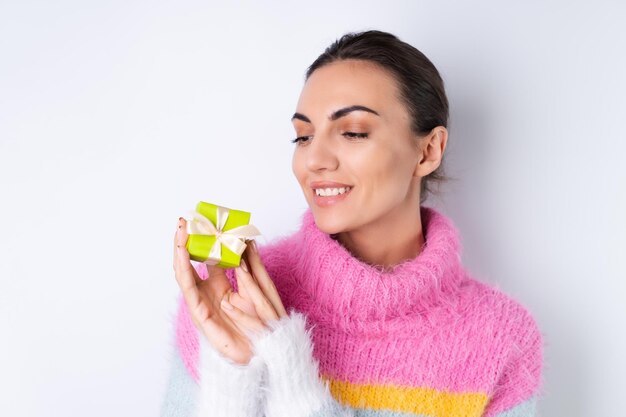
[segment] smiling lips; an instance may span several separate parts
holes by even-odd
[[[311,187],[314,193],[314,200],[317,205],[321,207],[328,207],[336,204],[339,202],[344,200],[351,191],[353,187],[349,185],[335,182],[324,181],[322,182],[315,182],[311,183]]]

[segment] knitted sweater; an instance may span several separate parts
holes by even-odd
[[[524,307],[500,291],[472,278],[461,264],[461,244],[458,231],[450,219],[433,208],[421,206],[421,215],[425,244],[418,256],[384,271],[359,260],[331,236],[318,229],[309,208],[304,212],[300,229],[291,235],[258,247],[259,254],[279,293],[289,316],[271,324],[270,330],[253,340],[254,356],[248,366],[234,364],[215,351],[194,326],[182,297],[177,317],[172,369],[162,411],[163,416],[211,416],[320,417],[324,416],[429,417],[459,416],[512,417],[534,416],[542,382],[543,340],[535,320]],[[206,268],[197,268],[202,278],[206,280]],[[230,280],[235,285],[232,270],[228,270]]]

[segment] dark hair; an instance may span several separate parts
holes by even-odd
[[[315,70],[323,66],[339,60],[351,59],[364,60],[377,64],[391,73],[398,83],[402,99],[406,105],[412,120],[411,127],[415,134],[422,136],[428,133],[437,126],[447,127],[449,115],[449,108],[443,81],[434,65],[424,54],[414,47],[402,41],[392,34],[375,29],[357,33],[353,32],[344,35],[329,46],[308,68],[305,77],[305,82]],[[442,162],[437,169],[422,179],[420,187],[420,203],[424,202],[429,194],[434,191],[431,187],[432,181],[438,184],[449,179],[443,172],[443,157]]]

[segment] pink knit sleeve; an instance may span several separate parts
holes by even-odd
[[[536,405],[539,397],[542,384],[543,344],[543,338],[535,321],[526,310],[518,330],[514,336],[515,341],[507,362],[504,366],[504,370],[485,410],[484,417],[530,417],[536,415]]]

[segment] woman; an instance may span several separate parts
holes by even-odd
[[[435,209],[422,206],[432,181],[442,180],[441,165],[447,141],[448,105],[443,83],[436,68],[421,52],[386,32],[368,31],[348,34],[335,42],[311,65],[292,120],[296,133],[293,170],[309,206],[296,233],[259,248],[253,243],[246,249],[241,266],[232,271],[198,264],[192,267],[186,248],[186,221],[180,218],[175,240],[174,267],[182,295],[177,323],[176,354],[162,415],[261,416],[267,417],[364,415],[371,416],[533,416],[541,384],[542,338],[535,321],[524,307],[495,289],[472,278],[462,267],[460,238],[452,221]]]

